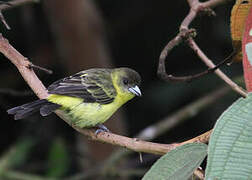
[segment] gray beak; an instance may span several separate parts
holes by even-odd
[[[138,96],[142,96],[141,92],[138,86],[137,85],[134,87],[130,87],[128,90],[132,93]]]

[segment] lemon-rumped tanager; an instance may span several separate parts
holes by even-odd
[[[7,112],[14,115],[15,120],[22,119],[38,111],[40,111],[41,116],[46,116],[57,110],[62,110],[69,123],[80,128],[92,127],[96,126],[102,130],[109,131],[102,123],[109,119],[113,113],[125,103],[135,96],[141,96],[141,92],[139,88],[141,81],[140,75],[135,71],[129,68],[117,68],[113,69],[97,68],[85,70],[68,77],[59,80],[55,82],[48,87],[48,91],[49,95],[47,99],[42,99],[10,109]]]

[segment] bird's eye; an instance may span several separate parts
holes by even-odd
[[[242,4],[248,4],[250,2],[247,0],[245,0],[240,3]]]
[[[124,85],[127,85],[129,83],[128,79],[124,79],[123,81]]]

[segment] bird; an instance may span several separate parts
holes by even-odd
[[[99,129],[95,132],[106,131],[110,131],[102,124],[106,121],[124,104],[136,96],[141,96],[142,94],[140,89],[141,79],[140,75],[135,70],[125,67],[115,68],[111,69],[107,68],[93,68],[79,72],[73,75],[54,82],[47,88],[49,96],[45,99],[38,100],[19,106],[7,110],[8,114],[14,115],[15,120],[23,119],[39,111],[42,116],[46,116],[57,110],[61,110],[68,123],[76,127],[85,128],[97,127]]]

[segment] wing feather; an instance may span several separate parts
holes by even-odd
[[[113,85],[110,74],[110,70],[108,69],[91,69],[89,70],[83,71],[76,74],[72,76],[61,79],[55,82],[48,87],[48,90],[49,94],[55,94],[64,95],[82,98],[85,102],[90,102],[88,103],[97,102],[103,104],[107,104],[113,102],[114,98],[116,95],[116,91]]]

